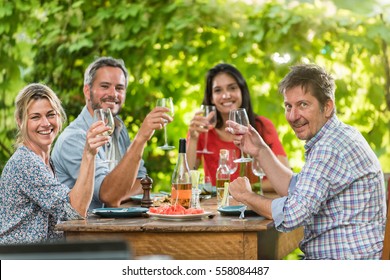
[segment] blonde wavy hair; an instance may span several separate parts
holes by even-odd
[[[45,85],[38,83],[32,83],[23,88],[18,94],[15,101],[15,111],[14,116],[17,123],[17,132],[15,144],[14,143],[15,148],[20,147],[27,138],[27,113],[30,106],[33,101],[43,99],[47,99],[50,103],[53,108],[59,116],[59,131],[61,131],[63,126],[66,121],[66,115],[64,110],[59,99],[52,89]]]

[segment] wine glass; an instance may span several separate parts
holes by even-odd
[[[228,164],[230,175],[234,174],[237,171],[238,167],[238,163],[234,161],[237,160],[236,150],[234,149],[230,149],[229,148],[228,153],[229,151]]]
[[[105,109],[101,108],[99,109],[95,109],[94,112],[94,120],[97,121],[103,121],[106,126],[110,128],[109,130],[103,133],[104,136],[108,136],[112,135],[115,129],[115,124],[113,116],[111,111],[110,108]],[[101,161],[104,162],[111,163],[116,161],[112,159],[111,158],[111,146],[110,139],[105,145],[105,160]]]
[[[229,113],[229,120],[233,121],[241,125],[245,126],[249,126],[249,121],[245,108],[238,108],[240,109],[231,110]],[[238,159],[234,161],[237,162],[249,162],[253,160],[249,157],[245,157],[244,152],[243,154],[242,148],[240,148],[241,152],[241,157]],[[243,135],[243,133],[234,133],[237,135]]]
[[[157,99],[156,106],[159,107],[165,107],[169,109],[170,111],[166,113],[169,114],[172,118],[174,115],[174,109],[172,96],[167,98],[161,98]],[[175,148],[176,147],[172,146],[168,145],[167,140],[167,129],[166,127],[167,123],[164,119],[164,144],[165,145],[157,147],[163,150],[171,150]]]
[[[264,178],[265,174],[263,170],[260,165],[260,162],[258,160],[254,159],[253,158],[252,165],[252,170],[253,174],[254,174],[260,178],[259,185],[259,189],[258,194],[263,195],[262,184],[263,176]]]
[[[208,131],[216,125],[217,119],[216,114],[217,116],[216,108],[215,106],[209,105],[201,105],[201,109],[203,112],[203,116],[208,117],[213,111],[213,116],[210,118],[209,119],[207,127],[204,127],[208,129],[209,130],[205,133],[205,137],[204,146],[203,150],[197,151],[197,153],[209,154],[213,154],[213,152],[212,152],[207,149],[208,135]]]

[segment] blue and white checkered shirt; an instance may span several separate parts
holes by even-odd
[[[305,150],[306,163],[300,173],[294,176],[290,183],[288,196],[274,200],[272,204],[272,212],[275,223],[276,229],[280,231],[290,231],[301,226],[305,227],[304,238],[299,245],[307,259],[379,259],[382,253],[386,216],[385,190],[383,174],[378,159],[362,135],[355,129],[339,121],[334,115],[321,129],[315,136],[306,143]]]

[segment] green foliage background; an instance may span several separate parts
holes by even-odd
[[[178,145],[178,139],[186,136],[188,125],[194,111],[201,103],[204,87],[204,77],[207,70],[221,61],[236,65],[248,80],[255,112],[271,119],[275,123],[294,170],[299,171],[303,164],[303,143],[296,138],[285,120],[282,98],[277,92],[277,84],[288,71],[288,67],[297,63],[310,62],[322,65],[335,75],[337,86],[336,97],[339,118],[347,123],[357,127],[363,134],[379,158],[385,171],[390,173],[390,78],[388,45],[390,41],[390,5],[381,0],[361,1],[287,1],[181,0],[161,1],[157,0],[111,1],[64,0],[44,1],[0,0],[0,170],[11,155],[15,132],[15,123],[13,117],[15,95],[28,82],[43,82],[53,88],[62,100],[70,122],[76,117],[84,105],[82,90],[83,72],[87,65],[97,56],[110,56],[123,58],[131,74],[127,95],[126,105],[121,114],[132,138],[136,133],[143,119],[155,104],[156,97],[163,96],[173,96],[176,112],[174,122],[167,127],[170,144]],[[168,189],[170,177],[176,161],[177,151],[164,152],[156,148],[162,141],[162,132],[157,130],[145,149],[144,158],[150,175],[154,180],[155,190]]]

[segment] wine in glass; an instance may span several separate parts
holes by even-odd
[[[214,127],[216,125],[217,121],[217,116],[216,107],[211,105],[201,105],[201,109],[203,112],[203,116],[208,118],[208,123],[207,127],[204,127],[209,130],[205,133],[204,147],[203,150],[197,151],[197,153],[209,154],[213,154],[213,152],[212,152],[207,149],[208,135],[208,131]],[[213,114],[211,117],[209,116],[212,112]]]
[[[99,109],[95,109],[94,112],[94,120],[97,121],[103,121],[106,126],[110,128],[110,129],[102,134],[105,136],[109,136],[113,134],[115,128],[115,124],[113,116],[111,111],[110,108],[105,109],[101,108]],[[112,163],[116,161],[112,158],[111,144],[110,141],[106,143],[104,148],[105,152],[105,160],[101,161],[103,162]]]
[[[263,176],[264,178],[265,174],[263,170],[260,165],[260,162],[258,160],[254,159],[253,158],[252,165],[252,170],[253,174],[254,174],[260,178],[259,185],[259,190],[257,192],[258,194],[263,195],[262,184]]]
[[[240,109],[236,109],[229,112],[229,120],[233,121],[243,126],[249,127],[249,119],[246,112],[245,108],[238,108]],[[249,162],[253,160],[249,157],[245,157],[244,152],[243,154],[242,148],[240,148],[241,152],[241,157],[238,159],[234,161],[237,162]],[[243,133],[234,133],[237,135],[243,135]]]
[[[161,98],[157,99],[156,107],[165,107],[169,109],[169,112],[166,113],[169,114],[172,118],[174,115],[174,109],[172,96],[167,98]],[[157,147],[165,150],[171,150],[175,148],[176,147],[172,146],[168,145],[167,138],[167,129],[166,127],[167,123],[164,119],[164,144],[165,145]]]

